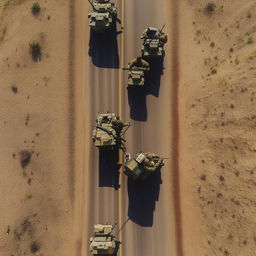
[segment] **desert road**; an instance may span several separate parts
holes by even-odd
[[[83,203],[82,210],[85,223],[83,230],[82,255],[88,255],[88,239],[92,233],[94,223],[118,223],[117,230],[117,238],[121,243],[118,255],[132,255],[136,256],[157,255],[180,255],[181,238],[176,235],[180,228],[176,223],[180,221],[179,212],[179,186],[172,187],[178,182],[177,171],[173,169],[178,167],[177,160],[171,160],[178,153],[178,134],[174,135],[176,127],[172,124],[176,121],[177,101],[173,100],[177,95],[177,90],[173,89],[178,72],[178,63],[173,75],[172,63],[175,58],[174,51],[173,26],[173,21],[170,17],[171,2],[164,0],[158,2],[151,0],[147,1],[117,1],[119,23],[117,22],[116,33],[97,35],[91,31],[85,18],[91,7],[86,1],[78,1],[76,8],[76,57],[75,61],[76,71],[83,94],[80,98],[82,102],[85,136],[85,143],[81,148],[86,159],[84,169],[85,175],[82,186],[86,188],[81,199]],[[142,150],[156,153],[168,158],[165,162],[165,166],[157,173],[144,182],[138,183],[130,182],[116,163],[118,162],[118,153],[100,153],[91,141],[91,132],[98,112],[108,112],[116,112],[124,122],[130,122],[131,126],[126,133],[127,147],[128,152],[134,154]],[[139,55],[142,42],[140,36],[145,28],[150,26],[160,28],[165,24],[164,32],[168,35],[169,41],[166,45],[166,55],[163,62],[152,62],[152,71],[148,80],[147,90],[132,91],[127,89],[127,72],[122,70],[128,63],[132,59]]]

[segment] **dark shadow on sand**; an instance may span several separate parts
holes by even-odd
[[[114,256],[117,256],[118,254],[118,253],[121,243],[120,241],[115,240],[115,245],[116,247],[114,252]]]
[[[148,95],[150,94],[158,98],[160,89],[161,81],[161,77],[163,74],[163,58],[152,58],[150,59],[145,59],[150,65],[150,71],[145,74],[145,80],[146,94]]]
[[[88,53],[92,60],[92,62],[96,67],[105,68],[119,68],[119,60],[118,47],[117,36],[119,33],[118,31],[117,33],[116,24],[115,27],[111,30],[104,32],[96,32],[92,29],[90,30],[89,51]]]
[[[135,87],[129,86],[127,87],[128,95],[128,102],[130,109],[130,118],[136,121],[147,121],[147,115],[146,96],[146,90],[145,86],[141,87]]]
[[[129,204],[128,209],[128,216],[130,220],[139,225],[145,227],[149,227],[153,226],[153,218],[155,209],[155,205],[159,198],[160,189],[160,185],[162,184],[161,176],[161,172],[162,171],[158,170],[153,173],[144,181],[134,181],[129,178],[127,183],[128,189]]]
[[[119,153],[118,149],[115,149],[111,150],[100,150],[99,153],[99,187],[112,187],[117,190],[120,186],[119,185],[119,174],[120,164],[118,164],[119,158]]]

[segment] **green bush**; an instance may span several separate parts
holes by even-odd
[[[33,4],[31,8],[31,10],[34,15],[38,15],[40,12],[41,8],[38,2],[37,2],[33,3]]]
[[[38,60],[41,58],[41,46],[39,42],[35,41],[31,41],[29,44],[30,51],[31,57],[32,55],[33,60],[37,61]]]

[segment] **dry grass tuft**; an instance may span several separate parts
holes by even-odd
[[[36,16],[39,15],[39,14],[41,10],[40,4],[38,2],[34,2],[31,8],[31,10],[32,14]]]
[[[4,40],[5,35],[7,31],[7,27],[2,28],[4,29],[0,29],[0,42]]]
[[[39,42],[35,41],[31,41],[29,44],[30,52],[31,55],[33,60],[36,61],[40,60],[41,58],[41,48],[42,48]]]
[[[4,0],[3,5],[5,7],[7,7],[11,5],[17,5],[22,3],[26,0]]]

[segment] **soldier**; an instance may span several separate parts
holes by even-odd
[[[129,61],[128,68],[129,69],[134,69],[138,68],[142,70],[147,71],[149,70],[149,63],[144,60],[143,60],[141,56],[138,56],[138,57],[134,59],[130,62]]]
[[[168,41],[167,36],[165,33],[161,32],[160,31],[159,39],[162,43],[163,44],[167,43],[167,39]]]
[[[152,158],[155,164],[155,169],[157,169],[162,166],[163,166],[163,161],[161,157],[160,159],[160,156],[155,154],[151,154],[152,156]]]
[[[150,160],[147,156],[146,158],[143,162],[143,167],[145,171],[152,172],[155,170],[155,165],[154,160],[153,162],[151,158]]]
[[[118,146],[119,144],[120,149],[123,149],[121,150],[126,151],[126,146],[125,148],[124,141],[126,141],[122,138],[123,132],[122,134],[124,127],[128,127],[131,125],[128,123],[124,123],[120,120],[119,116],[116,116],[116,118],[112,119],[112,123],[111,121],[112,127],[116,133],[116,136],[115,136]]]
[[[154,154],[150,153],[145,153],[146,158],[143,163],[144,167],[145,170],[151,172],[155,171],[157,169],[162,166],[162,160],[159,155]]]
[[[120,135],[123,129],[126,125],[127,124],[124,124],[120,119],[118,115],[116,118],[117,119],[112,120],[113,129],[115,130],[118,135]]]
[[[145,29],[141,37],[141,39],[152,39],[159,38],[159,40],[163,43],[161,44],[165,44],[167,41],[167,35],[161,31],[157,30],[159,29],[152,28],[149,28]]]

